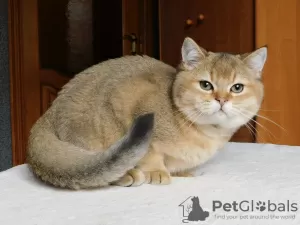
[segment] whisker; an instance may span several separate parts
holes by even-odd
[[[255,133],[255,138],[256,140],[256,135],[258,132],[256,128],[250,123],[247,124],[249,125],[254,129]],[[262,138],[264,143],[266,143],[265,139]]]
[[[266,120],[272,123],[277,126],[283,130],[287,133],[289,132],[283,127],[272,120],[266,117],[262,116],[258,114],[256,114],[256,116]]]
[[[248,123],[244,125],[251,127],[250,128],[254,129],[254,132],[257,133],[257,129],[250,123]],[[255,136],[256,136],[256,135],[255,134]]]
[[[258,125],[267,132],[268,132],[269,137],[271,135],[272,135],[271,140],[272,138],[272,137],[276,140],[278,140],[278,138],[276,138],[276,136],[270,131],[261,124],[255,120],[251,118],[243,113],[238,109],[234,108],[231,108],[234,110],[241,114],[241,115],[245,117],[251,121],[252,121],[256,124]]]
[[[182,120],[183,118],[184,123],[188,122],[187,116],[182,112],[180,110],[176,109],[174,110],[177,112],[174,113],[174,117],[178,117],[176,116],[182,115]],[[182,126],[178,127],[181,128],[181,127]]]
[[[254,104],[250,105],[238,103],[234,103],[233,105],[232,103],[233,107],[241,108],[244,108],[254,106]],[[261,108],[258,110],[263,111],[267,111],[280,112],[285,110],[273,109],[269,109]]]
[[[251,124],[249,122],[248,124],[246,123],[245,125],[248,130],[249,132],[250,130],[250,132],[254,138],[256,137],[255,132],[257,132],[256,128]],[[233,112],[236,116],[237,115],[241,113],[237,112],[237,110]],[[254,131],[252,129],[253,127]]]
[[[251,128],[249,125],[245,124],[245,125],[248,130],[248,132],[249,130],[251,135],[254,139],[256,137],[255,133]]]
[[[272,123],[278,127],[279,128],[280,128],[287,133],[288,133],[286,129],[274,121],[270,119],[259,114],[254,115],[258,117],[259,117],[268,121]],[[249,111],[242,109],[240,110],[243,110],[247,113]]]
[[[203,115],[203,113],[198,113],[195,118],[192,122],[188,127],[189,128],[197,121],[199,117]]]
[[[187,123],[191,123],[191,120],[199,113],[196,111],[194,112],[193,112],[187,115],[185,120],[183,124],[179,127],[180,129],[184,127]]]
[[[264,111],[273,112],[282,112],[284,110],[270,110],[264,109],[260,109],[260,111]]]
[[[257,129],[250,123],[247,124],[247,122],[245,125],[248,131],[250,131],[250,133],[255,140],[256,137]],[[232,112],[236,115],[240,114],[240,113],[236,111]],[[254,131],[252,129],[253,127]]]

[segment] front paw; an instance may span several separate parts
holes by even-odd
[[[145,182],[145,183],[161,185],[166,185],[171,183],[171,177],[169,173],[165,171],[161,170],[157,170],[153,171],[144,171],[146,181]]]
[[[122,177],[117,181],[112,184],[114,185],[126,187],[132,186],[131,187],[135,186],[139,186],[144,183],[146,181],[144,173],[140,170],[138,169],[131,169]]]

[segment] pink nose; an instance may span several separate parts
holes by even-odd
[[[217,100],[222,107],[228,100],[221,98],[216,98],[216,102]]]

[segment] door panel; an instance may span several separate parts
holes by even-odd
[[[41,114],[45,113],[57,96],[57,95],[61,88],[63,86],[68,82],[70,78],[54,70],[48,69],[44,69],[40,70],[40,76],[41,96]]]
[[[159,10],[160,14],[160,53],[161,59],[175,66],[180,62],[180,50],[183,39],[187,36],[191,37],[201,46],[210,51],[217,51],[222,52],[226,51],[235,53],[252,51],[254,48],[254,5],[253,0],[229,0],[225,1],[213,0],[190,0],[187,5],[187,1],[176,1],[176,5],[173,0],[160,0]],[[192,23],[191,27],[186,24],[189,19]],[[202,21],[198,18],[202,16]]]
[[[225,1],[213,0],[194,0],[184,1],[176,1],[175,5],[173,0],[159,0],[160,30],[160,54],[161,60],[174,66],[177,66],[181,59],[180,50],[184,38],[188,36],[192,38],[201,46],[209,51],[228,52],[236,53],[254,51],[254,0],[229,0]],[[232,141],[249,142],[254,142],[255,138],[251,132],[246,127],[242,127],[233,137]],[[251,123],[252,127],[255,124]]]

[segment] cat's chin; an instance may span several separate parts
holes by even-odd
[[[211,115],[214,116],[215,116],[221,119],[225,119],[229,117],[227,113],[225,111],[221,110],[218,111]]]
[[[229,115],[222,111],[219,111],[215,113],[214,114],[205,116],[195,122],[199,125],[212,125],[226,129],[233,130],[238,129],[242,126],[248,122],[244,117],[229,116]]]
[[[183,109],[183,113],[187,116],[188,120],[189,120],[196,124],[200,126],[203,125],[211,125],[222,128],[230,130],[234,130],[238,129],[249,121],[248,120],[247,118],[243,116],[238,116],[230,111],[228,110],[224,110],[216,109],[216,111],[208,113],[203,113],[202,114],[200,110],[199,113],[202,116],[198,116],[197,119],[188,116],[189,114],[195,115],[195,112],[192,112],[188,111],[186,113]]]
[[[237,117],[229,119],[223,121],[219,123],[219,126],[224,128],[227,129],[238,129],[247,123],[248,121],[245,120],[245,118],[235,118]]]

